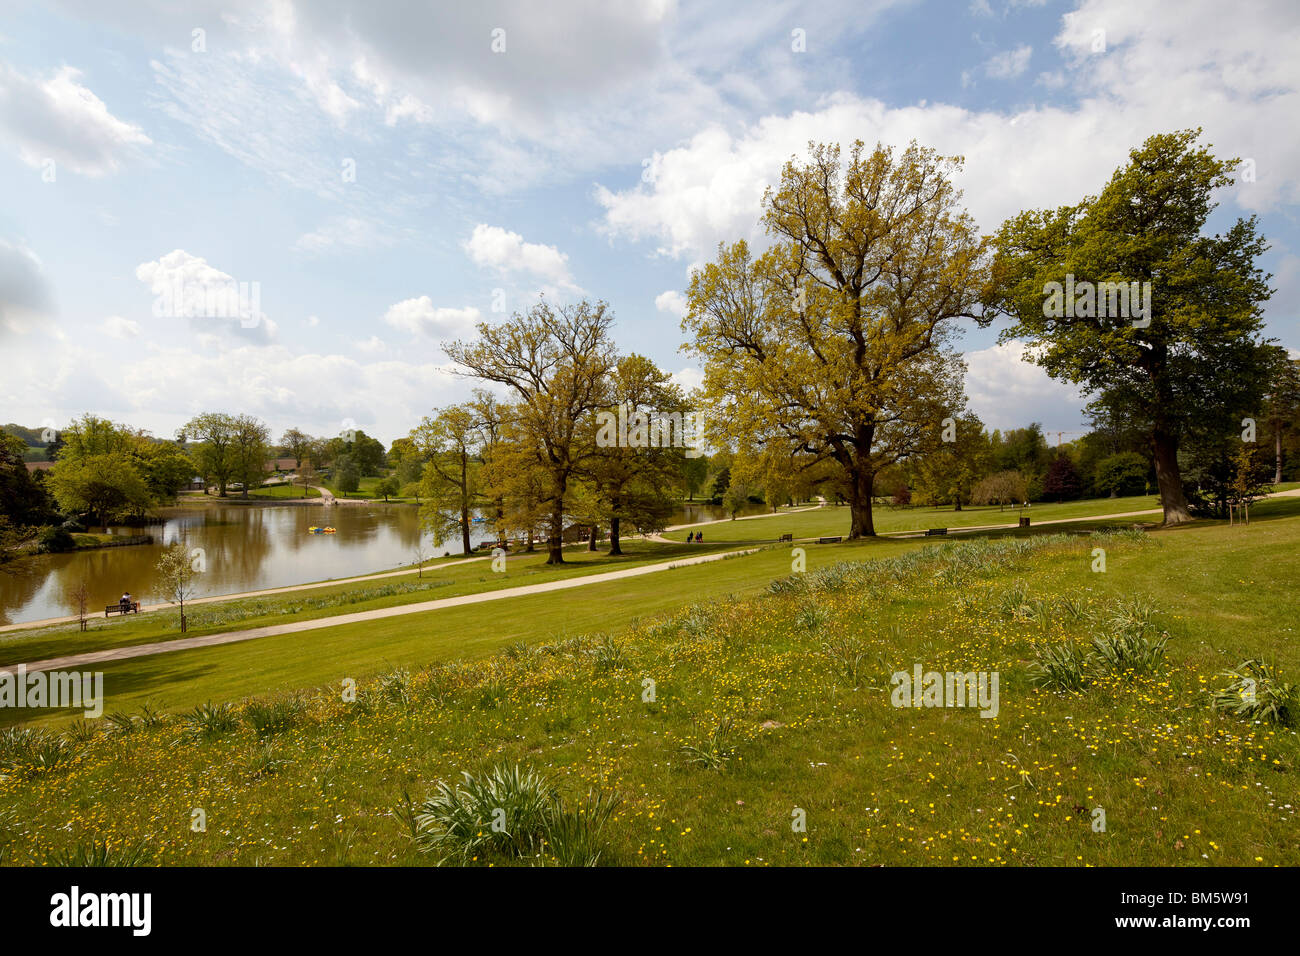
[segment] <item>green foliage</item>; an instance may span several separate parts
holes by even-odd
[[[76,543],[71,533],[62,526],[47,526],[40,531],[37,538],[38,548],[41,553],[58,553],[70,551],[76,549]]]
[[[235,731],[239,725],[238,713],[234,705],[227,702],[216,704],[208,703],[196,706],[194,710],[180,716],[183,738],[193,740],[212,740]]]
[[[685,756],[688,764],[703,767],[710,770],[721,770],[736,752],[732,741],[734,729],[734,720],[730,717],[726,717],[713,727],[708,736],[698,743],[683,745],[680,749]]]
[[[843,679],[847,686],[858,687],[860,676],[868,661],[869,653],[865,645],[859,639],[845,635],[836,635],[824,641],[821,646],[824,653],[830,660],[838,676]]]
[[[351,457],[345,454],[337,458],[334,463],[333,482],[340,494],[347,495],[355,493],[359,489],[361,472]]]
[[[47,858],[47,865],[61,867],[138,867],[151,865],[153,860],[144,841],[114,845],[107,840],[76,843],[71,849],[50,851]]]
[[[514,858],[533,854],[540,850],[558,798],[558,791],[547,777],[533,769],[514,764],[498,764],[484,775],[463,772],[461,784],[455,786],[439,781],[432,796],[421,805],[416,818],[419,830],[416,842],[421,851],[435,855],[440,865],[453,860],[463,866],[489,857]]]
[[[1145,489],[1150,466],[1145,458],[1134,452],[1122,452],[1102,459],[1096,465],[1094,476],[1094,486],[1099,493],[1117,497],[1142,494]]]
[[[1227,687],[1211,691],[1211,708],[1250,720],[1279,725],[1288,725],[1294,722],[1300,710],[1300,688],[1283,680],[1277,668],[1258,659],[1243,660],[1236,668],[1222,672],[1220,676],[1230,680]]]
[[[304,702],[300,698],[292,697],[269,702],[261,701],[250,702],[244,709],[243,718],[245,723],[252,728],[259,740],[285,732],[297,724],[305,708]]]
[[[1054,691],[1081,691],[1088,683],[1089,663],[1087,655],[1074,641],[1040,648],[1029,668],[1029,678],[1032,685]]]
[[[1076,384],[1106,399],[1150,439],[1167,524],[1189,518],[1176,456],[1181,437],[1201,429],[1225,433],[1224,426],[1236,410],[1259,407],[1267,365],[1258,336],[1263,324],[1262,303],[1270,297],[1267,277],[1255,263],[1267,248],[1254,219],[1239,219],[1218,235],[1203,234],[1216,191],[1231,184],[1240,160],[1220,160],[1198,144],[1199,129],[1149,136],[1097,195],[1083,198],[1077,205],[1023,212],[1003,224],[996,238],[997,253],[986,301],[985,324],[1001,313],[1013,318],[1001,341],[1022,340],[1050,375]]]
[[[21,728],[7,728],[0,732],[0,778],[26,779],[68,764],[81,748],[81,743],[71,738],[60,736],[43,729]]]

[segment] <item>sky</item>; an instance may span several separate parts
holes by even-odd
[[[1218,195],[1211,230],[1255,214],[1271,247],[1262,261],[1275,292],[1265,307],[1268,336],[1300,348],[1300,5],[1291,0],[1225,5],[1219,0],[720,2],[580,0],[461,2],[58,0],[0,6],[0,421],[55,428],[86,411],[169,437],[195,413],[218,410],[259,415],[277,437],[290,426],[327,436],[355,427],[391,443],[436,408],[466,398],[475,382],[458,374],[440,346],[538,301],[606,300],[620,351],[646,354],[688,388],[702,376],[679,348],[687,276],[724,242],[743,237],[761,247],[761,196],[785,162],[813,141],[906,146],[911,139],[966,160],[957,180],[966,207],[988,234],[1021,209],[1064,205],[1094,194],[1149,134],[1199,126],[1216,155],[1242,157],[1249,173]],[[995,429],[1041,422],[1053,442],[1082,430],[1081,395],[1023,359],[1021,346],[971,325],[961,339],[970,407]],[[227,308],[186,309],[169,291],[231,280],[246,294]]]

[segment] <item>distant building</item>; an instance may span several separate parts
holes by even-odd
[[[291,458],[278,458],[265,460],[265,470],[269,472],[295,472],[297,469],[297,459]]]
[[[52,468],[55,463],[50,461],[27,461],[25,464],[29,472],[42,471]]]

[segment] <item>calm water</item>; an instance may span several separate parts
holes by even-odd
[[[196,578],[196,596],[230,594],[384,571],[415,562],[413,553],[421,538],[417,507],[406,505],[273,506],[184,505],[161,510],[155,525],[110,529],[117,534],[152,534],[156,543],[19,559],[0,569],[0,625],[75,614],[76,608],[68,594],[83,579],[90,593],[89,613],[102,614],[104,605],[116,602],[125,589],[143,603],[163,603],[154,568],[164,547],[178,540],[205,551],[206,571]],[[685,505],[669,520],[670,524],[712,520],[724,516],[721,508],[707,505]],[[459,542],[446,542],[435,548],[425,534],[426,554],[440,557],[445,552],[460,553]],[[493,537],[483,524],[474,525],[473,545]],[[334,526],[333,535],[309,534],[308,527]],[[763,511],[757,505],[747,513]]]

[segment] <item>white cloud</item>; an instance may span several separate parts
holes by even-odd
[[[210,265],[204,258],[195,256],[181,249],[176,249],[155,260],[139,264],[135,271],[136,278],[147,284],[155,297],[152,310],[156,319],[188,318],[195,329],[210,335],[215,329],[255,342],[268,342],[274,339],[278,326],[260,309],[261,281],[238,281],[232,276]]]
[[[1300,7],[1278,0],[1248,19],[1218,17],[1214,0],[1134,6],[1115,0],[1085,0],[1077,16],[1064,24],[1056,40],[1067,85],[1079,98],[1069,106],[1028,106],[1011,111],[973,110],[942,103],[895,106],[849,93],[828,95],[809,109],[768,116],[738,129],[715,123],[653,158],[646,181],[619,190],[598,184],[594,195],[604,212],[597,227],[608,236],[652,242],[655,252],[697,263],[713,256],[718,242],[744,238],[762,245],[761,197],[791,155],[805,155],[808,141],[850,143],[856,139],[902,147],[912,139],[967,160],[958,180],[967,207],[983,229],[990,232],[1019,210],[1071,203],[1099,190],[1131,149],[1156,132],[1201,125],[1217,154],[1255,158],[1257,181],[1240,184],[1223,198],[1255,212],[1300,199],[1300,127],[1291,118],[1300,114],[1300,62],[1291,53],[1300,46]],[[1106,24],[1107,53],[1092,54],[1091,24]]]
[[[703,374],[699,369],[692,367],[686,367],[671,374],[671,380],[689,394],[689,393],[703,385]]]
[[[1054,380],[1040,367],[1025,360],[1025,344],[1015,340],[964,354],[967,365],[966,390],[970,407],[991,430],[1022,427],[1031,421],[1041,422],[1048,431],[1054,429],[1073,430],[1079,427],[1084,399],[1074,386]]]
[[[362,353],[371,354],[376,354],[385,351],[387,348],[386,344],[376,336],[372,335],[369,339],[363,340],[358,340],[354,342],[354,348]]]
[[[462,245],[474,264],[496,270],[499,274],[523,273],[550,283],[557,288],[569,291],[581,291],[573,280],[568,267],[568,256],[558,250],[555,246],[525,242],[520,234],[497,227],[481,223],[475,226],[470,237]]]
[[[134,320],[130,320],[118,315],[112,315],[105,320],[102,326],[104,333],[112,338],[125,340],[138,337],[141,332],[141,325]]]
[[[440,339],[452,339],[465,336],[472,333],[474,326],[481,318],[481,312],[475,307],[455,308],[435,307],[428,295],[401,301],[389,307],[384,316],[384,321],[392,327],[414,334],[421,334]]]
[[[19,157],[28,165],[39,168],[48,160],[54,160],[56,177],[61,168],[94,178],[118,170],[122,157],[134,148],[149,145],[151,141],[138,126],[118,119],[92,91],[78,81],[81,72],[67,65],[45,78],[25,75],[8,64],[0,64],[0,131],[17,145]]]
[[[667,290],[657,295],[654,301],[656,308],[660,311],[665,312],[680,318],[685,316],[688,306],[687,298],[680,292],[676,290]]]
[[[23,244],[10,243],[0,239],[0,333],[8,332],[19,334],[26,332],[33,325],[43,320],[52,311],[52,298],[50,286],[40,259]]]
[[[1027,70],[1032,53],[1032,47],[1028,45],[1022,45],[1013,50],[1001,52],[990,58],[985,64],[985,71],[988,76],[999,79],[1011,79],[1019,76]]]

